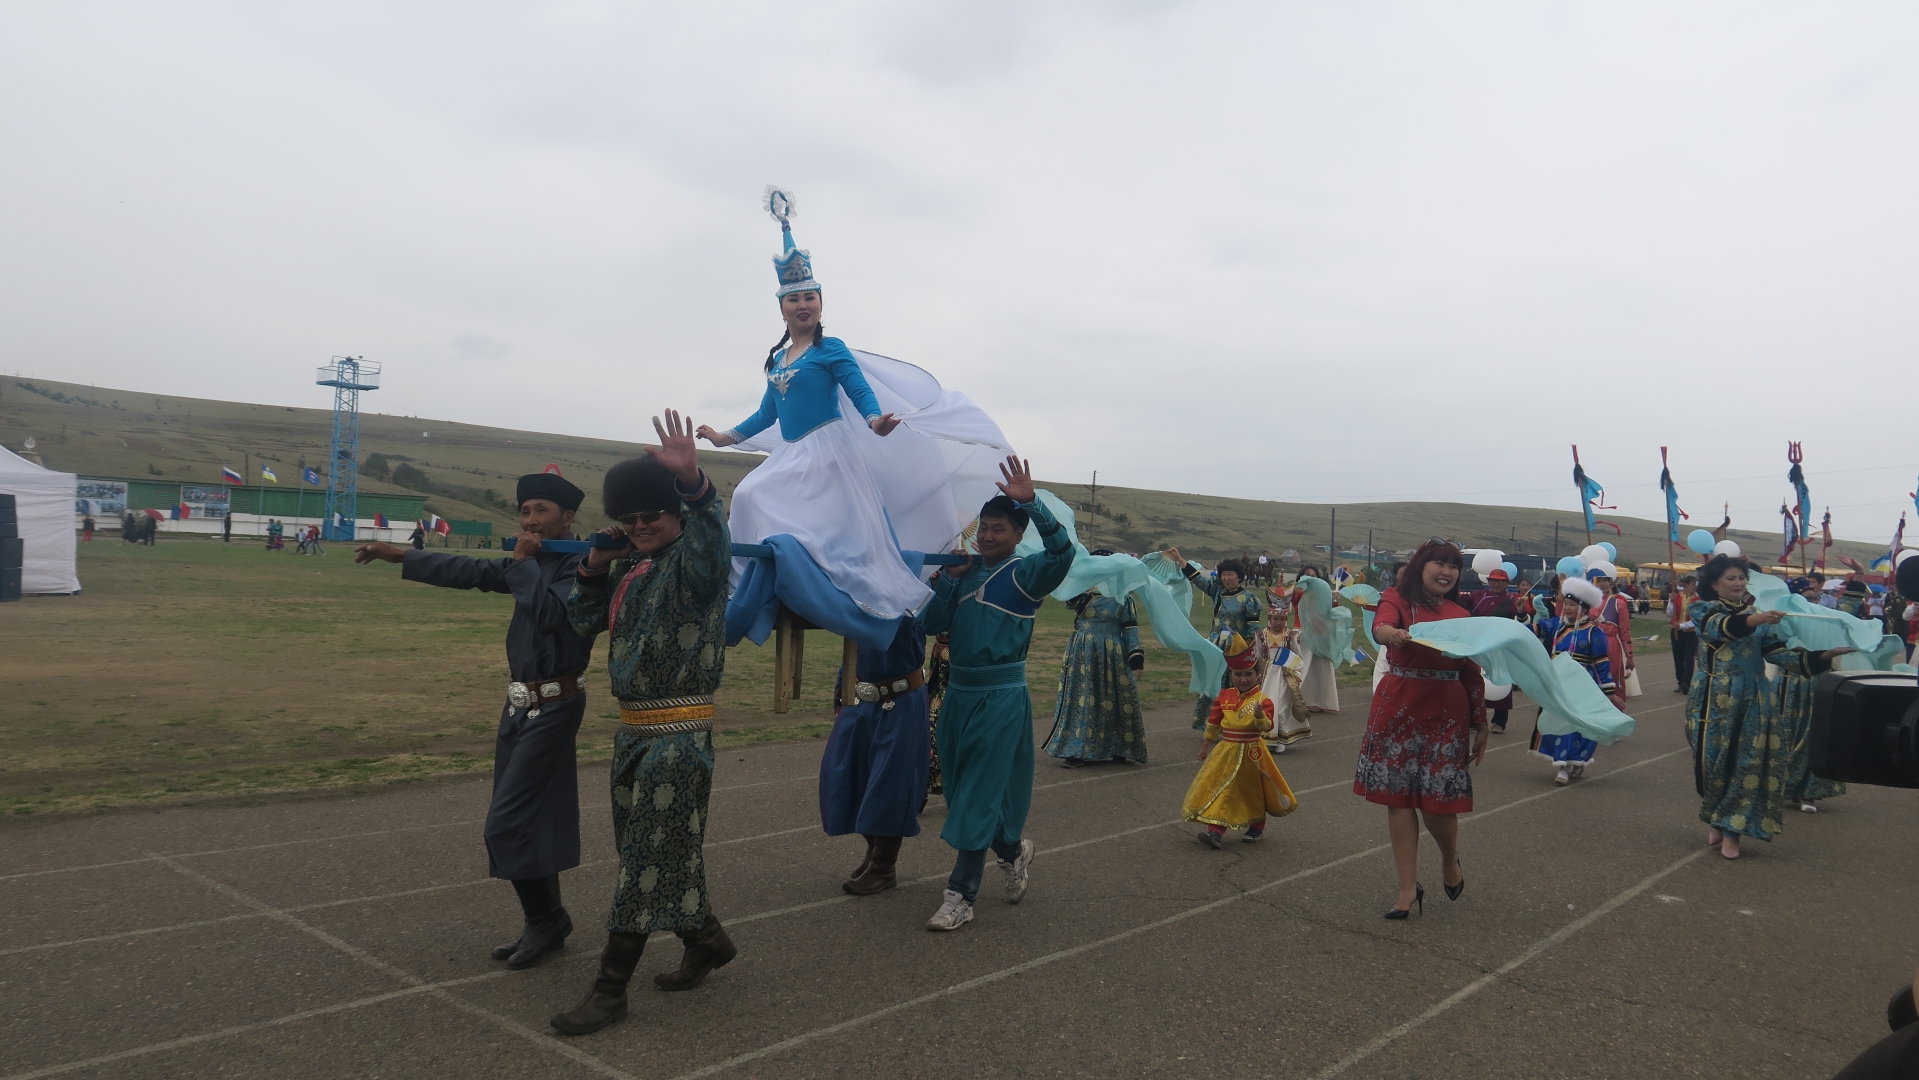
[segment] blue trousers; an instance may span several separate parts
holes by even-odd
[[[953,871],[947,884],[947,889],[960,893],[969,904],[975,901],[983,878],[987,849],[963,850],[958,853]],[[1021,844],[1017,841],[1009,843],[994,843],[990,849],[1002,860],[1010,862],[1018,858],[1021,852]]]

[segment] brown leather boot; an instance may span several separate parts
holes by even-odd
[[[709,912],[701,929],[695,932],[683,932],[678,935],[686,946],[679,970],[656,975],[654,981],[660,989],[670,991],[690,990],[700,985],[710,972],[724,966],[737,956],[737,949],[715,916]]]
[[[599,974],[581,1003],[572,1010],[555,1015],[548,1021],[554,1029],[562,1034],[581,1035],[597,1031],[624,1018],[627,1011],[626,987],[643,952],[647,933],[609,933],[607,943],[602,952]]]
[[[873,895],[896,886],[896,863],[903,837],[876,837],[865,871],[843,884],[844,892],[858,896]]]
[[[872,859],[876,842],[878,838],[870,836],[863,836],[867,845],[865,854],[856,868],[849,876],[849,881],[860,877],[866,873]]]

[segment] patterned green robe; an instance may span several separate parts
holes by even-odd
[[[1693,753],[1696,788],[1702,800],[1699,820],[1724,831],[1768,841],[1780,830],[1786,777],[1786,755],[1774,695],[1764,675],[1764,665],[1786,650],[1773,626],[1746,628],[1742,616],[1753,612],[1750,598],[1738,606],[1719,600],[1695,602],[1690,611],[1698,629],[1700,655],[1687,706],[1687,737]]]
[[[1818,653],[1791,647],[1769,658],[1781,670],[1773,685],[1781,737],[1785,747],[1785,801],[1790,804],[1810,802],[1845,794],[1845,784],[1814,777],[1810,771],[1810,738],[1813,704],[1813,684],[1817,675],[1830,669],[1831,664]]]
[[[605,576],[579,578],[567,604],[573,629],[589,638],[607,629],[612,600],[625,580],[625,592],[611,629],[607,661],[614,695],[624,707],[659,708],[663,699],[692,699],[710,704],[721,679],[725,656],[724,620],[731,545],[721,501],[712,485],[703,479],[703,492],[682,503],[683,535],[652,559],[620,559]],[[615,839],[620,865],[607,926],[610,932],[698,931],[709,911],[702,850],[714,762],[710,722],[704,730],[644,737],[625,724],[616,736],[610,782]]]
[[[1102,761],[1120,758],[1144,764],[1147,758],[1137,682],[1128,661],[1143,654],[1134,604],[1130,596],[1121,601],[1093,593],[1071,601],[1077,612],[1074,631],[1065,648],[1053,729],[1044,751],[1054,758]]]

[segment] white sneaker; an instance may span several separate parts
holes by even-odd
[[[1557,785],[1563,786],[1569,783],[1569,776],[1567,768],[1560,768],[1557,772],[1554,782]]]
[[[1016,905],[1022,898],[1028,886],[1028,870],[1036,852],[1036,847],[1030,839],[1021,839],[1019,856],[1011,862],[999,860],[998,865],[1005,876],[1005,901]]]
[[[1283,754],[1287,752],[1287,744],[1283,743],[1269,743],[1268,746],[1271,753],[1275,755]]]
[[[949,889],[944,892],[943,906],[927,921],[927,929],[934,931],[954,931],[974,919],[974,907],[957,892]]]

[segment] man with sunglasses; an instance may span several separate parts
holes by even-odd
[[[569,605],[573,628],[585,641],[605,631],[609,640],[607,667],[623,720],[614,742],[610,787],[618,869],[598,975],[580,1005],[549,1020],[563,1035],[589,1034],[619,1020],[627,1013],[626,989],[651,933],[672,930],[685,944],[679,970],[654,977],[661,990],[691,990],[736,956],[736,948],[713,913],[704,875],[703,843],[714,764],[712,718],[725,658],[725,613],[732,550],[721,498],[697,463],[692,422],[667,409],[665,425],[653,420],[662,446],[612,466],[604,480],[605,514],[621,524],[602,531],[618,548],[595,547],[581,564]]]
[[[591,640],[574,633],[566,607],[581,556],[543,550],[542,541],[567,539],[584,493],[548,465],[549,471],[521,476],[516,489],[521,528],[510,556],[493,560],[373,542],[355,547],[355,563],[383,561],[402,565],[402,579],[445,587],[511,594],[515,603],[506,639],[510,681],[496,736],[493,794],[484,829],[490,876],[511,880],[523,908],[524,924],[520,937],[494,949],[492,955],[514,969],[526,968],[561,947],[573,924],[561,901],[559,874],[580,864],[580,845],[575,741],[586,703],[581,678],[590,658]]]

